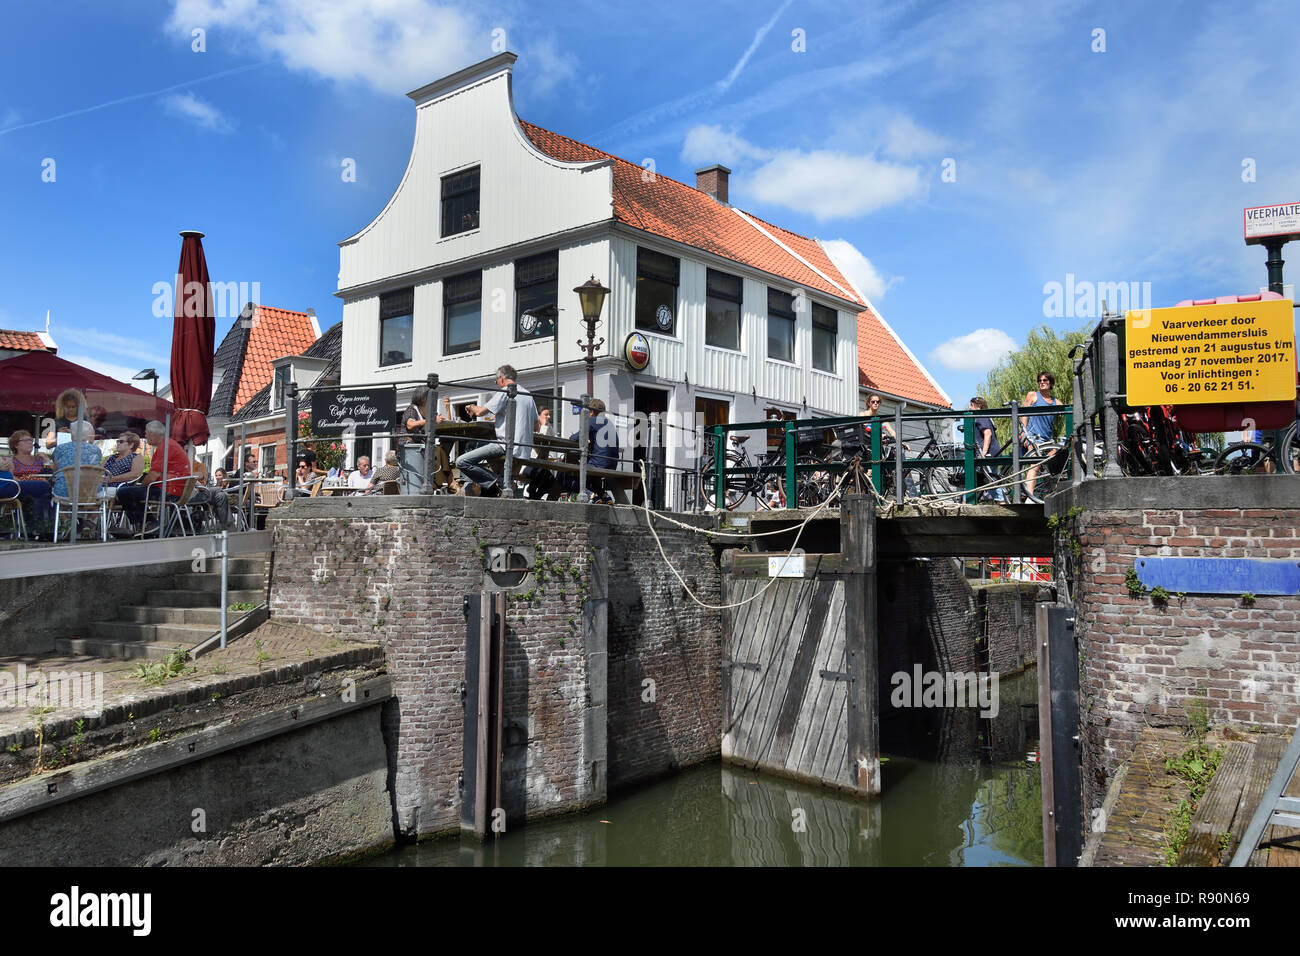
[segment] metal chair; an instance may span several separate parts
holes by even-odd
[[[107,513],[105,500],[98,494],[105,474],[103,467],[98,465],[72,465],[60,470],[69,492],[76,488],[80,497],[74,502],[70,494],[66,496],[53,496],[55,511],[53,541],[59,541],[60,518],[65,511],[71,512],[71,520],[76,520],[81,514],[98,514],[99,518],[101,542],[107,540]],[[69,538],[73,537],[70,526]],[[78,480],[77,471],[81,474]]]
[[[188,512],[188,502],[193,493],[197,479],[192,475],[182,475],[151,483],[146,488],[146,496],[144,500],[144,520],[146,527],[151,514],[164,523],[163,537],[171,536],[178,525],[183,533],[196,534],[195,528]],[[180,495],[174,499],[167,496],[165,490],[160,489],[161,494],[160,498],[153,498],[151,489],[168,483],[172,483],[185,479],[185,484]],[[187,521],[190,527],[186,532]]]
[[[12,523],[15,538],[22,540],[27,538],[25,519],[21,501],[18,497],[0,499],[0,519],[8,517]],[[7,482],[12,485],[18,484],[9,479],[0,479],[0,491],[3,491]]]

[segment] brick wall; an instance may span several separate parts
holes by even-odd
[[[463,596],[484,587],[483,547],[501,544],[536,546],[535,574],[517,589],[507,604],[506,698],[503,782],[507,822],[602,802],[608,786],[717,752],[719,622],[686,610],[678,589],[664,586],[666,571],[638,514],[603,507],[442,497],[356,500],[303,499],[276,511],[269,525],[277,536],[270,611],[274,619],[346,635],[378,636],[384,646],[395,697],[385,716],[399,830],[421,836],[455,829],[459,823],[458,775],[462,761],[461,683],[465,677]],[[669,546],[675,562],[697,581],[703,601],[718,603],[718,583],[711,550],[701,536],[682,531]],[[641,679],[656,680],[656,702],[643,703]]]
[[[1118,482],[1087,482],[1076,524],[1082,551],[1082,576],[1075,594],[1080,660],[1080,694],[1083,731],[1085,806],[1099,806],[1113,772],[1130,756],[1140,731],[1147,726],[1187,726],[1196,699],[1204,699],[1210,725],[1291,734],[1300,718],[1300,596],[1260,596],[1248,607],[1238,594],[1190,594],[1161,608],[1149,594],[1130,595],[1124,577],[1138,557],[1300,558],[1300,534],[1288,476],[1247,476],[1238,478],[1127,479],[1127,492],[1139,507],[1117,508],[1121,500],[1101,486]],[[1164,501],[1184,503],[1180,510],[1140,505]],[[1280,507],[1242,507],[1243,503],[1268,505],[1273,498]],[[1162,481],[1175,485],[1162,494]]]
[[[609,685],[609,767],[611,787],[624,786],[720,755],[722,627],[721,612],[706,610],[691,600],[660,557],[653,538],[639,525],[610,528]],[[702,545],[701,535],[683,530],[659,530],[664,547],[691,590],[707,604],[720,604],[720,575],[710,547]]]
[[[1017,672],[1036,662],[1035,603],[1041,598],[1050,598],[1050,591],[1036,583],[998,583],[976,586],[973,590],[976,615],[976,630],[981,646],[986,648],[987,662],[984,669],[1004,675]]]

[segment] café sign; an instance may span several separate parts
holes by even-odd
[[[391,386],[378,388],[321,390],[313,392],[311,398],[311,429],[314,436],[337,436],[345,434],[367,435],[395,431],[396,415],[396,388]]]

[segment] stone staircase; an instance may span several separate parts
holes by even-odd
[[[172,588],[149,591],[144,605],[119,605],[116,619],[93,622],[85,626],[86,636],[57,641],[56,649],[61,653],[120,659],[148,658],[165,659],[179,644],[188,650],[208,639],[220,629],[220,595],[221,579],[219,561],[205,572],[190,572],[173,575]],[[231,558],[228,576],[227,604],[265,604],[265,556]],[[228,610],[227,625],[232,626],[249,612]]]

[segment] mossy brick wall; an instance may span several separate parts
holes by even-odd
[[[693,620],[659,583],[667,572],[639,514],[621,509],[519,501],[403,497],[345,501],[302,500],[276,513],[270,525],[277,539],[270,608],[273,619],[341,633],[378,637],[385,650],[395,698],[386,715],[398,828],[409,835],[448,832],[459,825],[463,716],[460,694],[465,664],[464,596],[484,587],[483,547],[497,545],[535,546],[535,574],[508,599],[505,672],[507,744],[502,762],[507,822],[601,803],[609,787],[657,765],[686,764],[717,750],[719,624]],[[717,604],[717,581],[711,549],[700,535],[682,531],[671,547],[674,561],[699,581],[704,600]],[[643,701],[642,674],[655,678],[655,701]],[[658,751],[644,745],[656,730],[662,734]]]
[[[1083,508],[1068,533],[1077,533],[1081,549],[1081,576],[1075,594],[1080,661],[1080,696],[1086,806],[1100,806],[1112,775],[1130,757],[1142,728],[1149,726],[1188,726],[1202,699],[1210,725],[1291,734],[1300,718],[1300,595],[1258,596],[1252,605],[1234,593],[1173,595],[1164,607],[1148,594],[1131,594],[1124,579],[1139,557],[1266,558],[1300,560],[1300,493],[1290,476],[1245,476],[1237,478],[1125,479],[1127,488],[1090,488],[1119,482],[1086,482],[1077,503]],[[1120,508],[1122,491],[1138,507]]]

